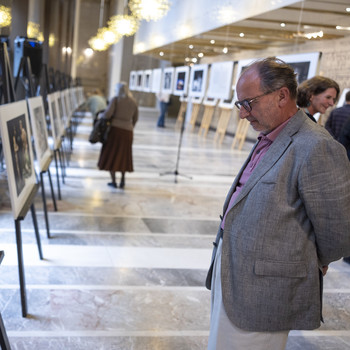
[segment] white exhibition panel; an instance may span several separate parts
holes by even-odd
[[[227,61],[225,62],[216,62],[211,64],[210,70],[210,74],[207,96],[212,98],[216,98],[229,99],[232,94],[232,85],[233,75],[234,61]]]

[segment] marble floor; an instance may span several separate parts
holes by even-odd
[[[47,190],[47,198],[51,239],[47,238],[40,192],[36,197],[35,204],[39,225],[44,260],[39,259],[30,212],[21,223],[28,308],[28,317],[22,317],[19,289],[16,244],[13,218],[5,199],[1,199],[0,224],[0,250],[4,250],[5,257],[0,267],[0,308],[12,349],[17,350],[79,349],[120,350],[185,350],[206,349],[209,325],[210,305],[210,292],[205,289],[204,282],[211,255],[212,241],[216,232],[224,199],[234,177],[247,155],[252,144],[247,142],[241,151],[229,149],[233,138],[228,135],[221,146],[214,142],[214,132],[210,131],[206,138],[186,130],[183,135],[178,171],[180,175],[175,174],[180,135],[173,119],[167,120],[166,128],[156,128],[156,111],[142,109],[134,135],[134,173],[127,174],[125,190],[108,188],[109,173],[97,171],[96,165],[100,146],[88,143],[88,135],[91,128],[91,119],[87,114],[80,122],[73,143],[73,151],[66,169],[65,184],[61,183],[61,200],[57,200],[58,211],[54,212],[51,196]],[[325,280],[324,311],[325,322],[319,330],[309,332],[291,331],[286,350],[350,349],[350,266],[339,260],[332,264]],[[51,171],[57,197],[57,186],[53,161]],[[49,181],[45,175],[46,189]]]

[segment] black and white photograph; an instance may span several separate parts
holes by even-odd
[[[292,66],[297,75],[298,84],[318,74],[319,63],[320,57],[320,52],[312,52],[314,53],[298,54],[278,56],[281,59],[287,63]]]
[[[135,90],[136,88],[136,83],[137,75],[136,71],[132,71],[130,72],[129,81],[129,89],[131,90]]]
[[[60,116],[57,97],[58,97],[58,93],[52,93],[47,96],[48,103],[49,109],[49,113],[51,129],[51,132],[53,140],[53,146],[55,150],[60,148],[61,136],[62,138],[63,132],[63,127],[62,122]]]
[[[0,120],[1,134],[4,154],[12,209],[14,218],[18,217],[26,202],[36,182],[36,177],[34,169],[34,161],[31,143],[31,133],[27,109],[27,104],[25,100],[7,104],[0,106]]]
[[[30,98],[27,100],[29,112],[30,120],[32,128],[36,158],[38,166],[40,171],[43,171],[45,166],[51,157],[51,150],[49,146],[48,139],[47,125],[45,117],[43,101],[41,95],[36,97]]]
[[[168,67],[163,70],[162,89],[162,93],[168,94],[172,94],[173,90],[173,85],[175,68],[171,67]]]
[[[204,97],[206,91],[207,79],[208,65],[196,65],[192,67],[191,72],[189,95],[193,97]]]
[[[146,92],[150,92],[151,90],[152,74],[152,70],[146,70],[144,71],[143,82],[143,91]]]
[[[141,70],[137,71],[136,90],[141,91],[142,91],[143,87],[143,70]]]

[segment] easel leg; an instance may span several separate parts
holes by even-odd
[[[11,349],[7,335],[6,331],[1,314],[0,315],[0,341],[1,349],[4,350],[11,350]]]
[[[56,203],[55,194],[54,192],[52,180],[50,170],[49,168],[47,171],[49,179],[50,186],[52,199],[53,200],[54,210],[55,211],[57,211],[57,207]]]
[[[60,185],[58,169],[57,152],[59,152],[59,150],[57,149],[55,150],[54,151],[55,164],[56,172],[57,183],[58,191],[58,199],[61,200],[61,196]]]
[[[40,260],[43,260],[43,257],[41,243],[38,227],[36,214],[34,204],[32,204],[31,207],[32,218],[35,231],[35,235],[36,237],[39,254]]]
[[[43,173],[41,172],[40,172],[40,176],[42,195],[43,205],[45,220],[47,235],[48,238],[50,238],[50,235],[49,222],[47,209],[46,198],[45,190],[43,177]]]
[[[23,254],[22,244],[20,220],[15,220],[16,238],[17,248],[18,266],[19,272],[20,292],[21,300],[22,312],[22,316],[25,317],[27,316],[27,300],[26,296],[25,279],[24,273]]]
[[[63,162],[64,156],[63,148],[61,146],[62,152],[59,150],[58,152],[59,158],[61,169],[62,182],[64,185],[65,181],[64,179],[65,175],[65,166]]]

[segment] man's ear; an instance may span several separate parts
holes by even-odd
[[[290,100],[290,93],[288,88],[286,87],[281,87],[283,88],[279,89],[278,98],[278,102],[280,107],[282,107],[286,105]]]

